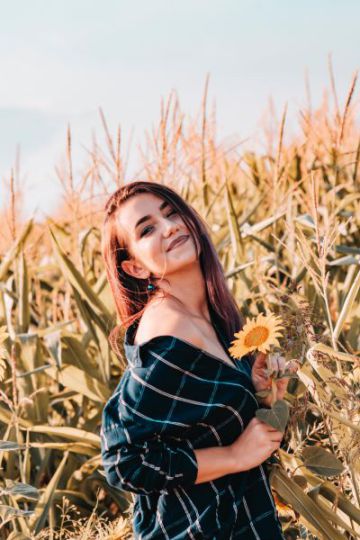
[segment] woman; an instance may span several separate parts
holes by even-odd
[[[101,435],[102,458],[107,480],[111,486],[135,493],[133,524],[135,539],[241,539],[276,540],[284,538],[269,484],[268,472],[263,463],[280,445],[283,434],[254,417],[259,405],[254,393],[268,387],[270,382],[264,374],[266,355],[234,361],[227,352],[234,335],[242,326],[241,314],[226,284],[224,273],[204,222],[194,209],[173,190],[161,184],[137,181],[118,189],[108,200],[102,238],[102,249],[108,277],[119,318],[126,329],[124,344],[128,365],[118,385],[103,411]],[[282,398],[289,380],[282,378],[278,383],[278,398]],[[115,349],[118,335],[111,335]],[[262,406],[272,405],[267,399],[262,400]]]

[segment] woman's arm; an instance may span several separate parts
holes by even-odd
[[[166,420],[168,414],[169,400],[154,400],[154,393],[147,394],[130,373],[126,371],[117,390],[107,402],[102,412],[101,437],[101,456],[106,478],[111,486],[141,494],[145,494],[194,483],[197,475],[197,463],[193,447],[190,441],[167,436],[166,428],[171,419]],[[150,416],[155,413],[159,418]]]
[[[195,450],[187,439],[170,442],[159,439],[145,441],[132,444],[118,444],[119,434],[112,433],[115,438],[109,448],[110,439],[102,434],[103,442],[102,458],[107,480],[110,485],[138,493],[146,494],[176,487],[180,485],[184,486],[211,481],[229,474],[244,472],[262,463],[280,446],[283,434],[254,417],[239,437],[230,445],[222,447],[212,447]]]
[[[195,483],[198,484],[210,481],[235,472],[239,472],[239,466],[233,456],[230,446],[226,446],[222,447],[212,447],[194,450],[198,466],[197,477]]]
[[[263,463],[273,452],[279,448],[283,437],[283,433],[273,428],[256,417],[253,417],[244,430],[231,445],[225,447],[201,449],[194,451],[198,462],[198,471],[196,483],[206,482],[228,474],[247,471]]]
[[[107,481],[111,486],[140,494],[148,494],[152,492],[160,492],[164,490],[194,484],[198,468],[194,450],[190,442],[186,440],[168,440],[158,437],[152,437],[147,427],[137,423],[137,436],[132,438],[130,442],[126,441],[126,427],[117,426],[101,432],[102,461]]]

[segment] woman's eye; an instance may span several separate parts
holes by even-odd
[[[144,231],[148,231],[146,230],[151,229],[151,226],[148,226],[144,228],[141,232],[140,237],[142,237],[146,235],[147,233]]]
[[[153,227],[151,226],[147,226],[141,231],[140,236],[141,237],[146,236],[149,231],[147,231]],[[179,213],[175,210],[173,210],[165,217],[170,217],[171,215]]]

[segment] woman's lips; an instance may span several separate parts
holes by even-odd
[[[182,235],[179,239],[177,239],[175,244],[167,250],[170,251],[176,248],[184,243],[188,240],[189,236]]]

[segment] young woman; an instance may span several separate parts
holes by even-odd
[[[227,286],[224,273],[204,222],[195,210],[172,189],[158,183],[137,181],[118,189],[107,202],[102,239],[102,251],[117,312],[125,330],[124,346],[128,365],[116,389],[104,408],[101,428],[102,460],[109,485],[135,493],[133,524],[135,539],[210,539],[279,540],[284,538],[269,483],[268,473],[264,461],[279,448],[283,434],[256,418],[255,411],[260,407],[254,393],[269,386],[269,382],[264,373],[266,354],[235,361],[226,350],[243,324],[240,312]],[[283,397],[289,379],[279,379],[277,398]],[[118,334],[115,328],[110,337],[116,350]],[[266,398],[260,406],[272,405]]]

